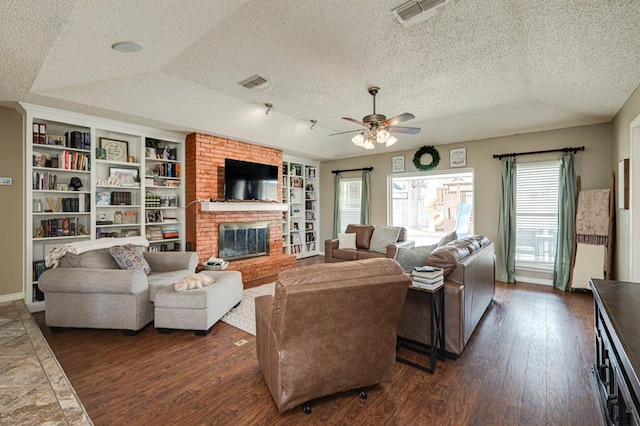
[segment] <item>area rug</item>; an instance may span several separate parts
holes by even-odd
[[[220,319],[232,326],[247,332],[255,336],[255,298],[264,295],[274,295],[275,283],[269,283],[261,286],[243,290],[243,298],[240,304],[234,308]]]

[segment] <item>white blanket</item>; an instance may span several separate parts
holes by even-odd
[[[80,241],[64,245],[53,250],[48,254],[46,256],[45,263],[48,268],[54,268],[58,266],[59,261],[66,253],[81,254],[93,250],[109,248],[116,246],[123,246],[129,244],[136,246],[149,247],[149,242],[144,236],[136,236],[135,237],[117,238],[103,238],[95,240]]]
[[[604,278],[606,247],[607,246],[577,243],[577,247],[575,263],[572,274],[571,285],[571,289],[589,289],[589,279],[593,278],[598,279]]]

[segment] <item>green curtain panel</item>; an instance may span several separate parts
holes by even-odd
[[[341,217],[340,204],[341,182],[341,173],[334,173],[334,203],[333,226],[333,239],[337,238],[340,231],[339,226],[340,228]]]
[[[360,222],[360,224],[369,224],[370,220],[370,181],[371,183],[370,171],[365,170],[362,172],[361,195]]]
[[[576,208],[576,178],[574,166],[574,155],[570,153],[562,156],[560,160],[559,186],[558,199],[558,226],[556,248],[556,254],[554,266],[554,275],[553,282],[555,287],[561,290],[566,290],[569,284],[571,269],[571,262],[573,251]]]
[[[502,162],[502,188],[499,214],[498,233],[497,237],[498,241],[498,247],[496,255],[496,280],[504,282],[511,283],[515,283],[515,259],[516,237],[516,205],[515,201],[516,181],[515,177],[516,167],[516,159],[504,159]]]

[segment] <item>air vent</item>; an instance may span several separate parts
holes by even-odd
[[[416,24],[434,16],[437,12],[437,9],[448,2],[450,0],[422,0],[420,1],[412,0],[392,10],[392,13],[403,26],[408,26]]]
[[[243,86],[249,89],[252,89],[263,84],[267,82],[267,80],[263,78],[258,75],[254,75],[254,76],[248,78],[238,83],[238,84]]]

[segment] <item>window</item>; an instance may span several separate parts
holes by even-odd
[[[346,179],[342,179],[340,193],[340,232],[344,232],[348,224],[360,224],[361,200],[361,191],[362,183],[361,178],[348,178]]]
[[[407,239],[414,240],[416,246],[429,245],[437,242],[445,235],[455,230],[462,236],[473,233],[473,171],[458,172],[422,173],[411,173],[390,176],[390,198],[388,202],[390,214],[390,223],[394,226],[404,226],[407,230]]]
[[[553,270],[556,247],[558,199],[559,161],[516,164],[516,267],[538,269]]]

